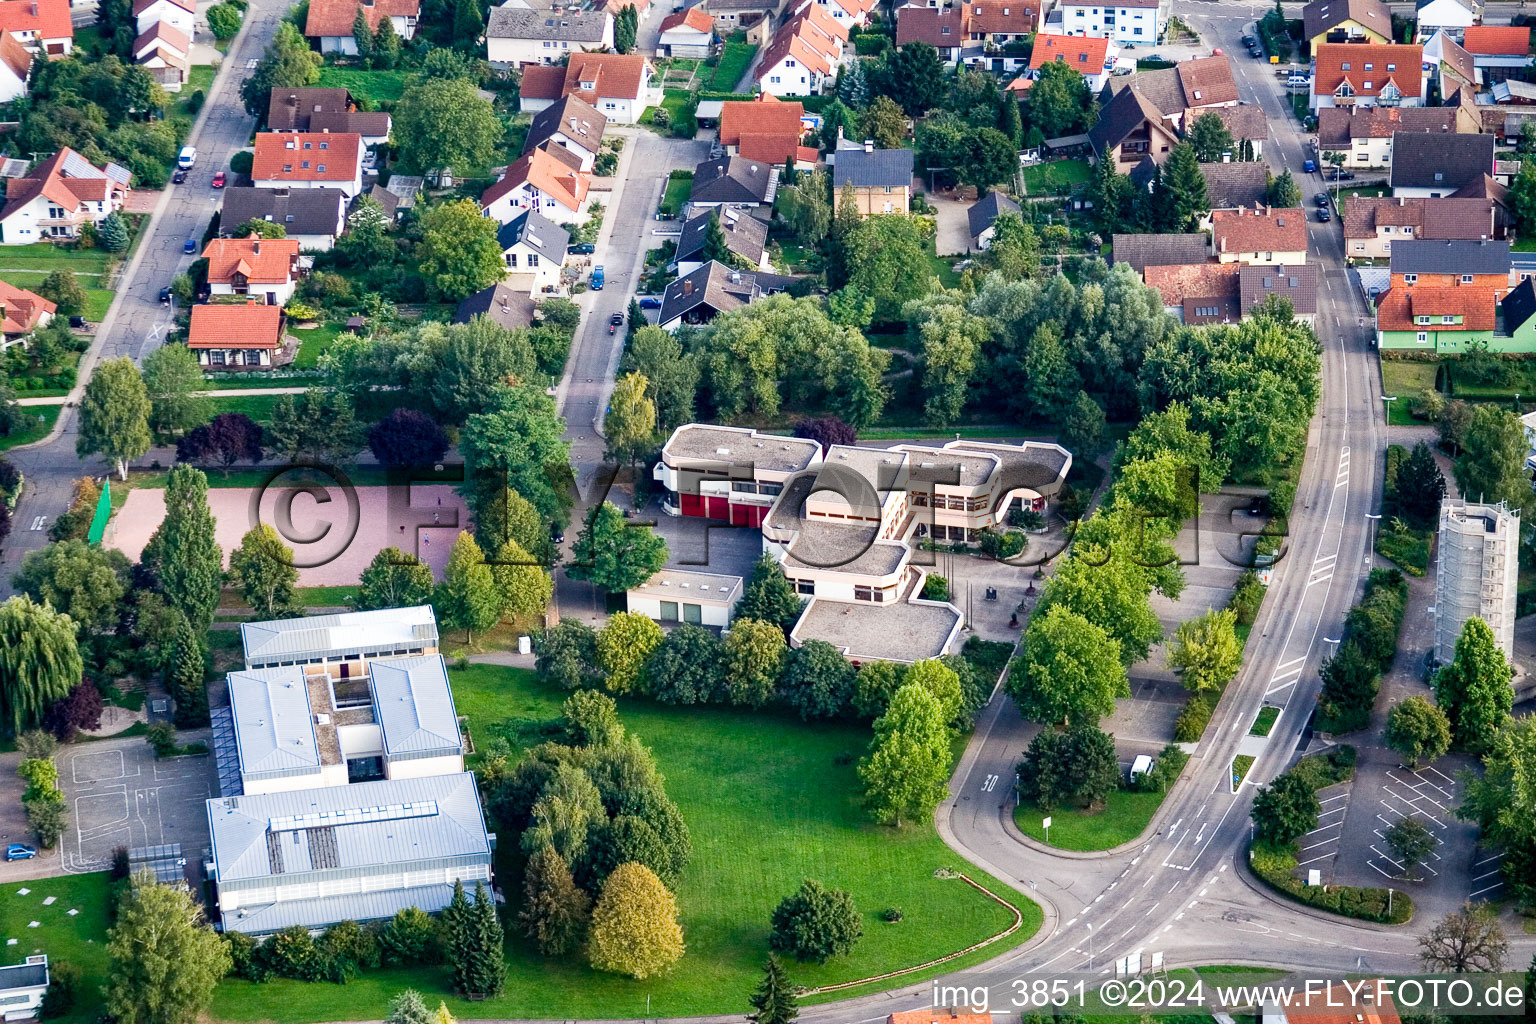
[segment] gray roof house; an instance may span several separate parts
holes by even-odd
[[[246,669],[293,665],[322,664],[366,658],[436,653],[439,636],[432,607],[424,605],[415,607],[352,612],[240,624]]]
[[[570,235],[564,228],[535,211],[529,210],[499,228],[497,235],[498,243],[505,254],[515,251],[536,253],[557,267],[563,263],[570,240]]]
[[[4,1006],[4,1021],[16,1021],[38,1018],[42,1001],[50,983],[47,955],[32,955],[26,957],[23,963],[0,967],[0,1006]]]
[[[876,187],[909,188],[912,182],[914,151],[905,148],[881,149],[851,144],[848,148],[839,147],[833,154],[833,177],[834,201],[839,190],[846,184],[857,188]]]
[[[608,119],[605,115],[580,97],[573,94],[556,101],[536,114],[525,138],[523,156],[536,149],[557,146],[563,147],[580,160],[580,170],[590,171],[600,150]]]
[[[727,208],[719,213],[720,225],[729,252],[751,267],[764,270],[768,268],[767,247],[768,224],[764,220],[732,208]],[[711,216],[717,211],[707,209],[685,222],[678,240],[675,258],[679,274],[687,274],[696,269],[704,262],[702,254],[708,234]]]
[[[791,281],[789,277],[761,272],[736,271],[716,261],[710,261],[668,285],[663,298],[656,325],[672,332],[682,325],[700,325],[708,322],[719,314],[740,308],[767,295],[784,290]]]
[[[986,250],[991,242],[995,221],[1003,213],[1020,214],[1020,206],[1006,195],[993,190],[967,210],[968,228],[973,246],[979,250]]]
[[[413,207],[417,197],[424,190],[424,176],[415,176],[392,174],[387,183],[372,185],[367,194],[380,203],[387,217],[393,220],[399,218],[404,211]]]
[[[1261,161],[1244,162],[1218,162],[1200,163],[1199,167],[1206,184],[1208,207],[1212,209],[1234,209],[1242,207],[1255,207],[1265,202],[1267,191],[1267,166]]]
[[[487,58],[493,67],[504,68],[530,64],[548,65],[574,53],[599,50],[614,44],[614,17],[604,8],[588,11],[535,7],[509,2],[490,9],[485,32]]]
[[[737,156],[726,156],[700,163],[695,169],[689,202],[690,215],[712,207],[731,206],[742,208],[772,205],[777,192],[780,170],[778,166]]]
[[[226,235],[249,220],[258,219],[284,226],[286,238],[299,240],[301,249],[329,250],[346,226],[347,196],[342,190],[329,188],[265,189],[246,187],[233,187],[225,190],[220,218],[221,228]]]
[[[1390,184],[1394,196],[1419,197],[1435,197],[1450,196],[1465,186],[1494,171],[1495,136],[1488,134],[1435,134],[1395,132],[1393,136]]]
[[[1241,266],[1239,273],[1239,294],[1241,315],[1246,318],[1271,295],[1279,295],[1291,300],[1296,318],[1311,323],[1315,318],[1317,310],[1318,268],[1314,263],[1296,266]]]
[[[467,297],[458,304],[453,319],[454,323],[467,323],[477,315],[484,316],[503,327],[512,330],[530,326],[535,318],[535,303],[528,291],[511,288],[506,282],[499,282]]]
[[[1210,258],[1210,240],[1202,233],[1181,234],[1112,234],[1110,263],[1128,263],[1139,275],[1149,266],[1177,266],[1201,263]]]
[[[1393,242],[1390,256],[1390,274],[1485,275],[1508,275],[1511,265],[1511,249],[1508,240],[1414,240]]]
[[[436,913],[450,902],[455,879],[469,887],[490,879],[493,839],[487,832],[473,774],[463,773],[368,782],[325,788],[217,798],[206,802],[212,845],[208,876],[216,885],[223,930],[263,935],[293,925],[315,930],[345,919],[362,922],[385,919],[410,906]]]

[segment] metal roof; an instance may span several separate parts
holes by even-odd
[[[1413,240],[1394,242],[1391,249],[1390,268],[1393,274],[1408,273],[1477,274],[1507,274],[1511,265],[1510,245],[1508,241],[1486,240]]]
[[[241,624],[241,633],[246,663],[366,653],[371,650],[392,649],[408,646],[437,646],[438,632],[431,606],[422,605],[417,607],[345,613]]]
[[[49,984],[48,963],[46,955],[28,956],[24,963],[0,967],[0,991],[8,991],[28,988],[45,987]]]
[[[250,934],[265,934],[296,925],[311,929],[320,928],[342,920],[366,922],[391,918],[400,910],[413,907],[432,913],[442,910],[451,902],[453,887],[450,883],[403,889],[395,889],[322,898],[294,900],[240,908],[221,915],[224,931],[237,931]]]
[[[370,666],[370,683],[376,719],[380,725],[385,752],[390,755],[427,751],[462,751],[462,742],[444,660],[441,655],[374,660]]]
[[[235,738],[242,770],[245,774],[310,769],[318,771],[321,764],[319,746],[311,716],[307,687],[301,667],[289,666],[233,672],[227,676]]]

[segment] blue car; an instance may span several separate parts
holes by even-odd
[[[31,859],[37,856],[36,848],[26,844],[14,843],[7,846],[6,853],[6,861],[13,861]]]
[[[197,251],[197,244],[195,240],[189,238],[184,242],[183,251],[186,254],[195,254]]]
[[[655,296],[646,296],[639,299],[639,306],[643,309],[659,309],[662,305],[662,298]]]

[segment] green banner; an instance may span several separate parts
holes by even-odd
[[[112,510],[111,506],[110,475],[104,482],[88,533],[87,539],[89,543],[96,544],[101,542]]]

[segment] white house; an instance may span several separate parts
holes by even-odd
[[[604,9],[590,11],[537,9],[514,6],[519,0],[491,9],[486,29],[487,59],[497,68],[512,68],[527,64],[552,64],[573,52],[611,49],[614,44],[614,17]]]
[[[34,1019],[38,1017],[42,1002],[50,982],[47,955],[33,955],[27,957],[23,963],[0,967],[0,1004],[4,1009],[4,1018],[6,1022]]]
[[[9,33],[30,51],[43,53],[51,57],[69,55],[73,49],[73,26],[69,0],[3,0],[0,4],[0,30]]]
[[[222,303],[205,303],[192,306],[186,345],[203,367],[218,370],[269,370],[273,368],[282,349],[283,309],[278,305],[260,304],[252,300],[242,304]]]
[[[32,60],[32,56],[21,42],[9,33],[0,32],[0,103],[26,96],[28,89],[27,80]]]
[[[592,170],[606,130],[607,118],[590,104],[573,94],[566,97],[536,114],[525,138],[523,154],[538,149],[561,148],[576,159],[582,172],[588,172]]]
[[[507,224],[528,210],[535,210],[560,223],[580,223],[586,219],[589,203],[588,191],[590,176],[580,170],[578,158],[560,145],[532,150],[510,166],[502,177],[481,195],[481,212],[501,224]]]
[[[661,105],[662,87],[649,84],[656,75],[655,67],[647,57],[637,54],[571,52],[566,66],[528,65],[523,69],[519,92],[520,111],[527,113],[538,113],[566,96],[574,94],[597,109],[612,123],[636,124],[645,108]]]
[[[304,36],[316,40],[322,53],[357,54],[357,49],[353,31],[357,13],[360,7],[370,30],[376,32],[381,21],[386,17],[390,20],[393,30],[404,41],[412,40],[421,11],[420,0],[311,0],[304,32]]]
[[[210,293],[214,295],[246,295],[263,301],[268,305],[281,307],[286,305],[296,289],[299,277],[299,260],[300,244],[297,239],[263,239],[254,233],[247,238],[216,238],[209,241],[202,254],[208,263],[207,276]]]
[[[834,21],[850,30],[865,25],[868,21],[869,15],[875,4],[875,0],[800,0],[793,8],[797,14],[813,3],[823,9]]]
[[[502,249],[507,276],[514,286],[532,296],[559,292],[561,271],[570,240],[569,232],[536,211],[529,210],[502,226],[498,232],[498,243]]]
[[[1123,45],[1153,45],[1159,41],[1166,25],[1167,10],[1161,0],[1117,0],[1111,5],[1095,5],[1077,0],[1070,0],[1059,7],[1061,18],[1061,33],[1068,35],[1080,35],[1104,37]]]
[[[848,40],[848,30],[832,18],[823,7],[813,3],[808,5],[778,29],[756,65],[756,81],[762,93],[775,96],[814,95],[820,92],[824,83],[834,76],[843,54],[843,44]]]
[[[1428,41],[1437,32],[1443,32],[1458,43],[1464,39],[1466,28],[1479,23],[1480,17],[1474,0],[1417,0],[1415,42]]]
[[[136,30],[141,35],[149,31],[157,24],[168,24],[189,38],[194,34],[195,0],[135,0],[133,11],[136,21]]]
[[[743,579],[738,576],[665,568],[626,593],[628,611],[646,616],[659,622],[671,624],[684,623],[721,628],[728,626],[743,592]]]
[[[284,227],[286,239],[299,242],[301,250],[328,251],[346,228],[347,197],[338,189],[262,189],[246,187],[232,187],[225,190],[221,213],[221,230],[231,235],[236,234],[236,229],[252,220],[261,220]]]
[[[1030,62],[1030,79],[1038,79],[1040,70],[1046,63],[1065,63],[1082,74],[1091,93],[1098,94],[1108,82],[1119,57],[1119,47],[1105,37],[1055,35],[1041,32],[1035,36]]]
[[[670,15],[662,21],[659,42],[659,51],[670,57],[685,58],[708,58],[714,32],[714,19],[696,6]]]
[[[153,24],[133,42],[132,52],[135,62],[146,69],[167,92],[179,92],[186,81],[190,67],[191,37],[167,20]]]
[[[251,175],[253,184],[261,188],[338,188],[351,200],[362,191],[363,168],[362,163],[363,143],[360,134],[332,132],[263,132],[256,135]]]
[[[104,168],[97,168],[71,149],[66,148],[35,167],[25,178],[9,180],[7,201],[0,211],[0,244],[23,245],[45,240],[76,238],[82,225],[98,223],[122,207],[124,197],[129,190],[130,171],[111,162]]]

